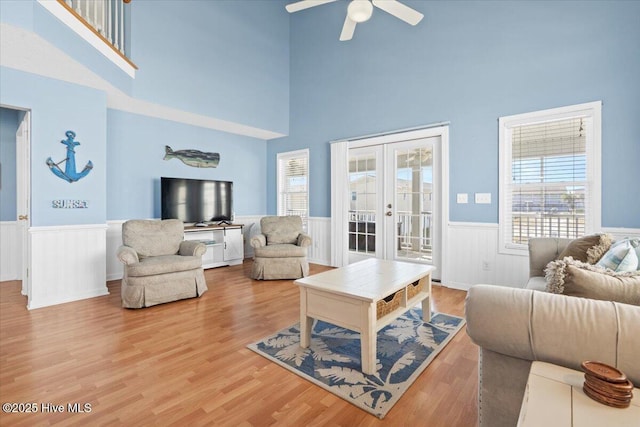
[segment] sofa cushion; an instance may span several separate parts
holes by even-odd
[[[181,243],[184,237],[184,225],[181,221],[174,219],[166,220],[130,220],[125,222],[122,226],[122,234],[123,244],[134,248],[141,258],[163,255],[170,255],[177,254]]]
[[[271,245],[255,248],[254,249],[254,254],[256,257],[271,258],[304,257],[308,256],[307,255],[307,248],[298,246],[294,244],[280,244],[276,245]]]
[[[607,234],[595,234],[572,240],[562,252],[558,255],[557,259],[561,260],[567,257],[571,257],[575,260],[586,262],[590,264],[594,264],[601,258],[611,245],[611,236]]]
[[[636,249],[639,245],[638,239],[633,239],[625,238],[613,244],[603,256],[596,264],[596,266],[610,269],[617,272],[630,271],[638,270],[638,257]]]
[[[589,264],[574,260],[570,257],[550,262],[545,271],[547,282],[547,292],[601,300],[613,301],[640,306],[640,271],[618,273]]]
[[[297,244],[298,235],[302,232],[302,221],[300,216],[272,216],[270,217],[263,217],[261,220],[261,231],[266,237],[267,245],[280,244]]]
[[[161,255],[163,256],[150,257],[141,259],[139,263],[127,266],[127,275],[135,277],[149,276],[197,269],[202,266],[202,257],[200,256]]]
[[[547,281],[546,283],[546,278],[543,276],[533,276],[535,277],[530,277],[525,287],[525,289],[535,290],[540,291],[546,291]]]

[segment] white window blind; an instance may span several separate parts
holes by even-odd
[[[529,239],[535,237],[577,238],[593,231],[599,223],[600,213],[599,136],[600,102],[509,117],[500,120],[501,179],[500,234],[503,248],[525,249]]]
[[[511,243],[526,244],[530,237],[554,237],[575,238],[584,234],[586,206],[588,188],[586,180],[586,121],[583,117],[539,124],[517,126],[512,129],[511,148],[511,163],[512,167],[510,191],[511,201],[511,214],[507,219],[511,224]]]
[[[278,215],[293,215],[302,217],[304,230],[307,230],[308,210],[309,199],[308,194],[308,187],[309,155],[308,150],[300,150],[298,151],[278,154]]]

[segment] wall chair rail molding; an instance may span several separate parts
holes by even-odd
[[[603,227],[601,232],[606,233],[612,235],[614,240],[618,240],[626,237],[633,238],[640,238],[640,229],[636,228],[623,228],[607,227]]]
[[[31,245],[31,259],[30,264],[31,288],[28,292],[28,310],[109,294],[106,284],[106,240],[107,224],[88,224],[86,225],[31,227],[28,232]]]

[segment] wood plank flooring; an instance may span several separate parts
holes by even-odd
[[[38,413],[0,413],[0,426],[102,426],[182,425],[247,426],[477,426],[477,348],[462,330],[420,376],[384,419],[380,420],[247,349],[246,345],[299,320],[299,291],[292,281],[254,281],[248,278],[251,260],[242,265],[205,270],[209,290],[203,297],[137,310],[123,309],[120,305],[120,281],[108,282],[110,295],[30,311],[26,310],[26,297],[20,295],[20,282],[0,282],[0,402],[34,403]],[[465,292],[433,285],[434,310],[463,316]],[[68,405],[76,403],[85,413],[70,413]],[[311,265],[311,274],[323,271],[328,267]]]

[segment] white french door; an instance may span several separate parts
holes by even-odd
[[[385,253],[383,229],[386,223],[382,220],[384,212],[384,145],[356,148],[349,149],[348,175],[349,199],[347,216],[348,220],[348,262],[353,263],[370,257],[385,258]]]
[[[349,202],[346,206],[348,223],[348,263],[355,262],[370,257],[439,265],[440,229],[441,225],[440,208],[441,169],[439,164],[441,140],[440,135],[423,138],[350,148],[348,156],[348,192]]]

